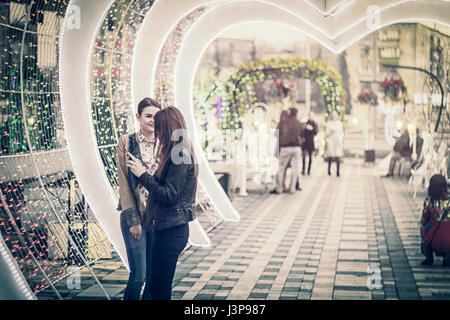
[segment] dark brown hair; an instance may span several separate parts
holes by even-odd
[[[298,109],[294,107],[290,107],[292,108],[289,108],[290,113],[290,117],[295,118],[297,116],[298,110]]]
[[[283,110],[280,115],[280,121],[285,120],[287,120],[289,117],[289,111],[285,110]]]
[[[161,105],[155,100],[151,98],[147,97],[146,97],[139,102],[137,111],[139,115],[143,115],[142,114],[144,108],[149,106],[153,106],[159,109],[161,109]]]
[[[428,191],[428,195],[431,199],[436,200],[440,200],[444,198],[448,193],[448,189],[447,182],[444,176],[440,174],[436,174],[431,177],[429,184]]]
[[[157,112],[154,117],[155,131],[155,145],[158,141],[158,147],[154,149],[157,150],[157,154],[160,159],[160,165],[156,173],[156,175],[160,177],[166,163],[171,155],[173,148],[179,143],[183,143],[187,149],[191,157],[191,160],[194,165],[194,176],[198,177],[198,165],[195,156],[192,144],[188,137],[184,135],[179,137],[178,141],[173,141],[173,133],[178,129],[183,129],[187,134],[187,129],[185,120],[181,112],[175,106],[170,106]]]

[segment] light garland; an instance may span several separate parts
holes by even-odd
[[[160,102],[162,106],[174,105],[174,77],[176,61],[182,41],[194,22],[202,16],[210,8],[207,6],[201,6],[196,8],[178,21],[172,31],[167,37],[161,48],[155,75],[154,84],[154,97]],[[210,224],[215,226],[218,222],[222,221],[210,200],[206,195],[203,189],[203,185],[199,183],[198,197],[197,201],[200,208],[200,222],[190,225],[194,229],[191,233],[190,242],[194,245],[210,246],[210,241],[205,232],[204,228],[208,229]]]
[[[116,146],[118,137],[124,134],[135,130],[133,121],[134,109],[131,103],[131,63],[134,45],[140,25],[146,14],[153,4],[154,0],[144,1],[126,1],[120,0],[113,3],[106,13],[96,38],[91,60],[91,93],[93,122],[99,151],[104,165],[107,177],[113,188],[118,189],[116,154]]]
[[[154,82],[156,85],[154,89],[154,95],[159,102],[164,106],[174,105],[174,91],[173,93],[175,66],[181,44],[185,35],[195,21],[205,13],[209,8],[203,6],[196,9],[184,17],[177,23],[175,28],[168,37],[162,47],[159,56],[157,70],[155,74],[156,76]]]
[[[35,7],[13,2],[0,4],[3,11],[1,28],[6,36],[1,56],[2,61],[6,68],[2,69],[0,88],[2,121],[1,125],[2,145],[0,152],[0,189],[5,201],[0,204],[10,215],[0,217],[0,229],[4,237],[5,242],[32,290],[36,293],[67,275],[67,268],[71,262],[70,254],[63,249],[68,240],[62,216],[66,214],[65,200],[68,190],[68,178],[65,170],[72,170],[65,148],[65,140],[61,133],[63,129],[61,118],[57,62],[58,56],[57,47],[59,40],[58,36],[63,15],[69,1],[54,0],[36,3]],[[96,241],[97,235],[91,234],[92,244],[90,254],[103,245]],[[74,232],[71,238],[79,240],[81,235]],[[33,10],[27,19],[26,14],[27,10]],[[22,58],[21,47],[26,53]],[[19,45],[23,36],[23,45]],[[85,257],[91,262],[92,257]]]
[[[258,83],[268,80],[274,81],[277,88],[281,88],[281,78],[291,79],[298,78],[312,79],[321,87],[328,114],[335,109],[342,120],[345,110],[345,92],[340,74],[330,65],[325,61],[314,59],[293,57],[295,58],[277,58],[263,59],[239,66],[226,80],[217,80],[209,86],[209,91],[200,93],[198,86],[194,91],[201,96],[194,98],[195,103],[200,106],[200,113],[205,114],[204,103],[200,103],[203,96],[209,96],[208,104],[212,105],[220,99],[220,117],[218,108],[218,118],[221,128],[224,132],[222,150],[223,158],[227,157],[227,149],[229,134],[232,139],[239,139],[241,135],[242,118],[257,101],[254,86]],[[201,127],[206,127],[206,123],[200,123]]]

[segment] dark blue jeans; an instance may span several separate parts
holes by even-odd
[[[189,227],[187,223],[179,226],[167,229],[156,231],[154,241],[153,250],[150,263],[149,261],[147,266],[151,266],[151,275],[150,280],[146,285],[146,291],[149,290],[153,300],[170,300],[172,292],[172,284],[178,259],[179,256],[187,244],[189,235]]]
[[[121,228],[126,248],[130,271],[128,282],[124,294],[124,300],[139,300],[141,291],[146,279],[149,279],[147,272],[147,261],[151,261],[151,256],[154,237],[152,233],[149,233],[143,224],[141,224],[142,228],[141,240],[136,240],[130,233],[129,227],[122,214],[120,220]]]

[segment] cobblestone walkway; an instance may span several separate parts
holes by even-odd
[[[419,251],[420,236],[418,232],[421,209],[424,193],[418,193],[417,198],[413,200],[405,178],[383,179],[375,168],[361,166],[361,160],[345,159],[340,177],[326,175],[326,164],[315,161],[311,176],[302,177],[301,182],[303,190],[293,195],[252,194],[247,197],[236,197],[233,203],[242,216],[239,223],[224,222],[209,233],[213,245],[208,248],[193,247],[185,251],[180,259],[174,281],[173,300],[219,299],[373,299],[450,299],[450,268],[442,268],[442,258],[435,259],[435,266],[426,268],[419,265],[423,258]],[[93,268],[112,299],[121,299],[126,284],[127,272],[118,259],[100,262]],[[63,290],[65,299],[105,299],[100,289],[91,279],[86,281],[82,280],[80,290]],[[42,299],[51,298],[51,294],[46,291],[37,296]],[[67,285],[61,282],[58,287]]]

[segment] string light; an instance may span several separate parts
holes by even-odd
[[[90,223],[89,240],[90,247],[87,251],[86,234],[74,224],[65,223],[69,211],[68,198],[70,193],[75,195],[75,200],[80,204],[82,196],[77,186],[69,187],[69,181],[74,178],[70,174],[72,167],[67,153],[61,111],[58,60],[58,49],[63,18],[69,1],[61,0],[50,0],[46,1],[35,1],[28,5],[15,2],[1,3],[1,28],[5,38],[0,53],[2,64],[0,83],[1,140],[0,157],[0,191],[4,201],[0,202],[1,213],[9,212],[8,216],[0,213],[0,231],[9,250],[33,292],[37,293],[68,275],[67,267],[80,262],[79,254],[68,246],[68,236],[67,227],[71,228],[70,236],[73,242],[79,244],[78,251],[83,253],[87,261],[91,262],[110,253],[110,246],[101,230],[92,228],[96,222]],[[86,227],[87,223],[86,219],[81,223]],[[84,205],[85,214],[89,209]]]
[[[161,49],[159,57],[156,71],[154,95],[161,104],[166,106],[174,104],[174,94],[173,90],[174,82],[175,67],[180,47],[185,35],[195,21],[205,13],[210,8],[203,6],[194,10],[181,19],[176,25],[174,29],[167,38]]]

